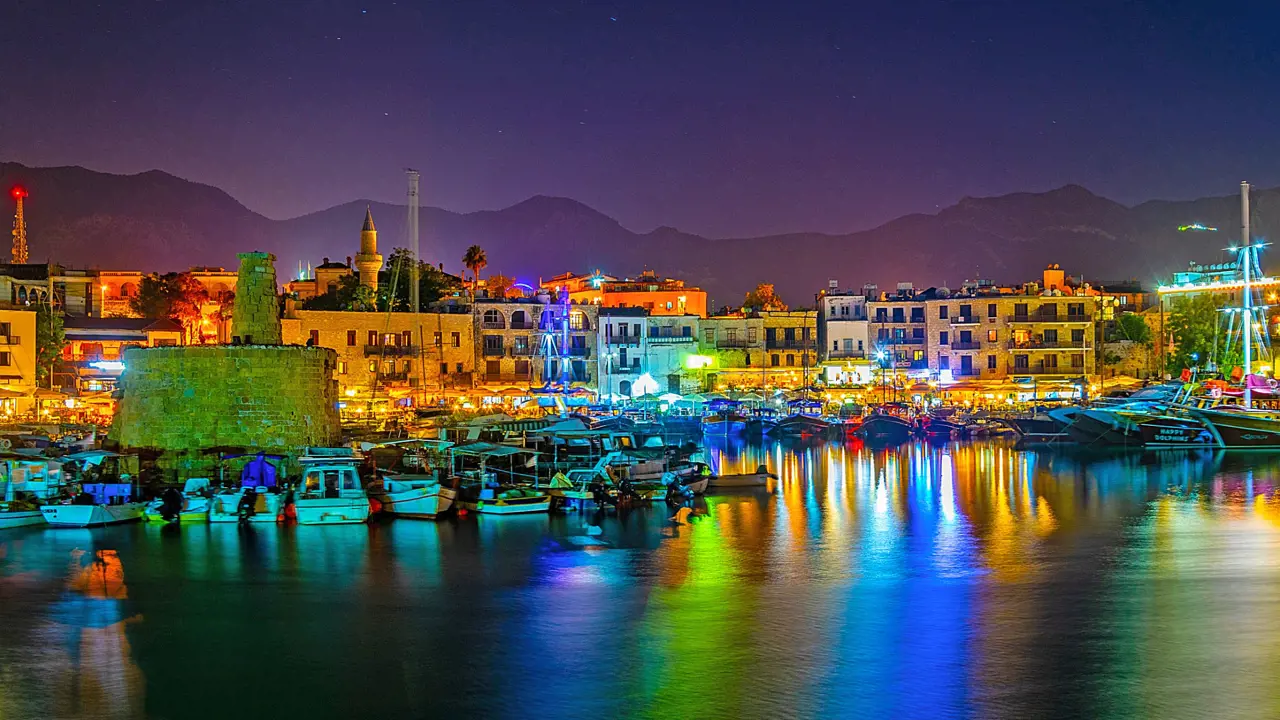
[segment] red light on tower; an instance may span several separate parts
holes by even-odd
[[[10,192],[11,196],[16,200],[24,198],[28,196],[28,193],[24,187],[20,186],[14,186]]]

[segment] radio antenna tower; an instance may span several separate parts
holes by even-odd
[[[27,264],[29,255],[28,250],[27,228],[24,213],[24,199],[29,195],[23,186],[15,186],[10,193],[16,202],[16,208],[12,234],[13,238],[12,249],[12,262],[16,264]]]

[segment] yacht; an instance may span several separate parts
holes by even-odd
[[[371,512],[368,494],[362,485],[358,472],[359,459],[346,449],[313,448],[299,460],[303,467],[302,480],[293,501],[297,522],[301,525],[355,524],[366,522]]]
[[[0,503],[0,530],[31,525],[42,525],[46,522],[40,506],[58,493],[61,486],[61,464],[55,461],[14,454],[0,459],[0,472],[3,472],[4,484],[3,499]]]

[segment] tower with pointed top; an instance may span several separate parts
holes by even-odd
[[[13,238],[12,247],[12,262],[16,264],[26,264],[29,258],[27,234],[27,229],[24,214],[24,199],[28,195],[26,189],[20,186],[15,186],[10,193],[16,202],[15,216],[12,234]]]
[[[378,283],[378,274],[383,264],[383,257],[377,251],[377,234],[370,210],[367,206],[365,219],[361,234],[360,251],[355,257],[354,261],[359,274],[361,284],[376,290]]]

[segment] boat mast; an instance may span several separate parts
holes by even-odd
[[[1252,297],[1251,270],[1253,254],[1250,231],[1249,186],[1248,181],[1241,181],[1242,247],[1238,258],[1243,265],[1243,320],[1242,333],[1243,341],[1244,401],[1245,408],[1251,407],[1251,391],[1249,383],[1249,376],[1251,372],[1252,318]]]

